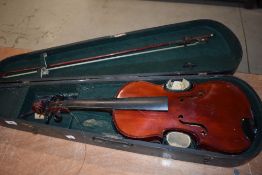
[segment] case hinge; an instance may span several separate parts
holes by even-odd
[[[49,70],[47,68],[46,57],[47,59],[47,53],[46,52],[42,54],[41,53],[41,58],[43,59],[41,59],[44,65],[45,66],[41,68],[40,71],[40,77],[43,78],[41,77],[45,76],[49,74]]]

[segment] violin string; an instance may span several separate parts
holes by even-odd
[[[84,129],[80,121],[78,116],[77,116],[71,112],[69,112],[70,116],[72,116],[77,122],[80,127],[80,132],[84,141],[83,145],[84,143],[84,151],[85,151],[84,155],[84,159],[82,163],[80,168],[79,169],[78,173],[76,174],[80,174],[82,168],[83,168],[86,158],[86,154],[87,150],[85,140],[86,142],[86,138],[85,134]]]

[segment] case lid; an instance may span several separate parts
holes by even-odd
[[[237,68],[241,60],[242,55],[242,51],[240,43],[232,31],[222,24],[215,21],[207,20],[195,20],[181,23],[152,28],[105,37],[61,46],[32,52],[16,56],[10,57],[0,62],[0,81],[13,80],[17,80],[33,78],[47,78],[68,77],[91,76],[96,75],[141,74],[169,75],[176,74],[224,74],[233,73]]]

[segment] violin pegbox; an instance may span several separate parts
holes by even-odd
[[[49,98],[41,99],[34,102],[32,106],[32,110],[35,114],[35,119],[44,119],[46,120],[46,124],[49,124],[50,121],[53,117],[55,122],[61,122],[62,120],[61,110],[66,110],[59,107],[60,106],[52,107],[50,105],[50,103],[54,103],[57,102],[62,101],[66,98],[62,95],[56,95]]]
[[[46,114],[47,109],[49,101],[50,100],[42,100],[44,99],[36,101],[35,101],[32,106],[32,112],[33,110],[36,114],[45,116]]]
[[[165,85],[165,89],[169,90],[170,91],[178,92],[190,90],[192,86],[192,83],[189,81],[183,78],[183,79],[179,81],[180,80],[169,80]]]

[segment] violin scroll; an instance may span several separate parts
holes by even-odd
[[[60,102],[63,101],[65,97],[61,95],[56,95],[54,96],[53,96],[49,99],[41,99],[37,101],[34,102],[32,106],[32,111],[37,114],[39,115],[43,115],[47,121],[46,122],[48,125],[50,121],[53,117],[55,122],[60,122],[62,121],[62,117],[61,112],[69,112],[69,110],[63,106],[62,105]]]

